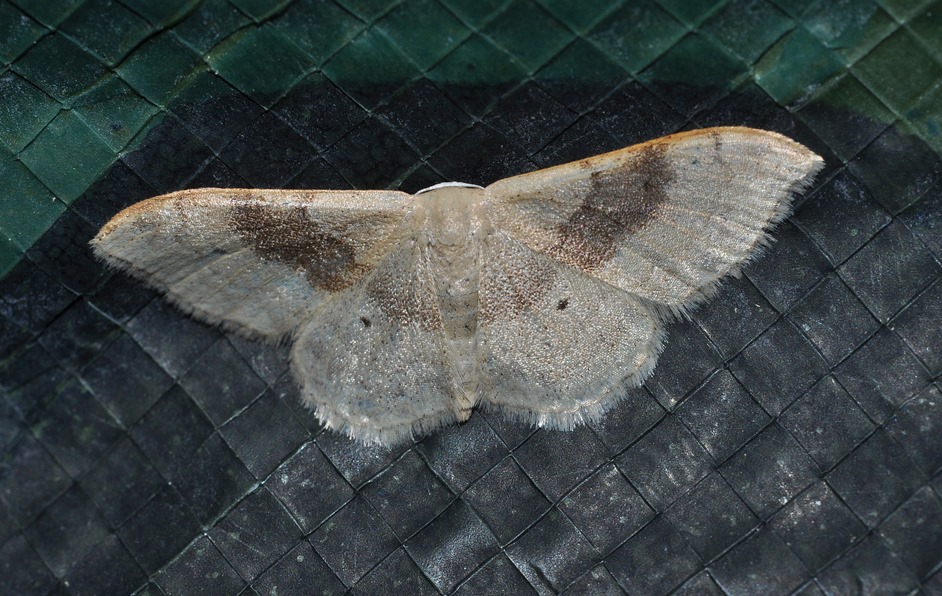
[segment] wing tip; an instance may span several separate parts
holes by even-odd
[[[136,219],[142,215],[155,210],[163,202],[174,199],[184,193],[193,192],[191,191],[179,191],[156,196],[139,201],[124,208],[112,216],[101,228],[91,243],[99,242],[100,243],[118,229]]]
[[[749,134],[759,133],[775,136],[799,157],[793,162],[795,175],[790,182],[781,189],[772,214],[763,226],[755,241],[746,253],[745,257],[717,278],[699,287],[682,302],[669,304],[654,303],[654,306],[667,321],[685,319],[690,319],[693,312],[720,292],[726,280],[730,278],[739,278],[746,267],[764,256],[768,248],[775,240],[773,233],[794,211],[796,200],[803,195],[814,185],[817,175],[823,170],[826,163],[822,157],[796,141],[778,133],[743,127],[724,127],[732,129],[749,131]]]
[[[778,132],[774,131],[744,126],[718,126],[679,132],[658,139],[654,139],[648,143],[676,141],[683,138],[693,138],[706,136],[727,135],[743,137],[750,140],[761,139],[774,141],[778,146],[789,149],[800,157],[800,165],[810,174],[816,174],[824,167],[824,159],[806,146],[790,137]]]

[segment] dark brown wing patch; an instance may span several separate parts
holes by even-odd
[[[652,144],[643,148],[625,165],[614,170],[593,172],[589,179],[590,188],[582,204],[566,221],[558,226],[558,241],[547,250],[548,254],[563,261],[589,271],[596,269],[613,257],[618,243],[625,237],[640,229],[656,217],[659,206],[667,201],[667,186],[675,179],[675,173],[665,158],[666,145]]]
[[[232,211],[230,225],[263,259],[278,261],[291,267],[303,269],[310,284],[315,288],[335,292],[350,286],[368,268],[355,262],[355,249],[342,238],[328,232],[313,219],[304,207],[298,206],[275,210],[266,205],[242,204],[234,207]]]

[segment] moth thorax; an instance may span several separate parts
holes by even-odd
[[[416,198],[422,202],[427,216],[427,229],[431,242],[439,248],[443,250],[464,248],[471,242],[477,219],[476,210],[484,195],[484,190],[480,187],[455,183],[446,185],[437,185],[419,193]]]

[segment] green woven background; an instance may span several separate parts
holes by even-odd
[[[720,102],[724,91],[756,83],[799,118],[815,103],[845,107],[920,135],[938,152],[942,152],[942,4],[925,0],[858,0],[839,2],[804,0],[745,1],[669,0],[646,2],[543,0],[536,2],[433,0],[345,0],[291,3],[260,0],[150,1],[2,0],[0,6],[0,275],[8,272],[39,237],[113,163],[139,144],[150,128],[182,101],[192,102],[231,92],[206,75],[211,72],[266,107],[307,77],[321,74],[355,97],[361,84],[400,84],[423,76],[440,84],[521,84],[529,79],[585,78],[587,82],[668,81],[715,86]],[[850,160],[862,146],[833,146],[842,159]],[[827,123],[808,118],[807,123],[827,141]]]

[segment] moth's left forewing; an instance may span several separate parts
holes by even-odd
[[[96,254],[111,264],[134,275],[165,294],[178,307],[204,321],[260,338],[279,340],[294,331],[317,305],[358,281],[410,233],[408,222],[413,204],[407,194],[389,191],[289,191],[242,189],[197,189],[168,194],[139,203],[121,212],[105,225],[92,242]]]
[[[596,278],[678,312],[707,295],[721,277],[735,271],[764,243],[770,225],[787,214],[793,195],[805,189],[824,162],[802,146],[778,134],[745,128],[729,127],[682,133],[603,155],[503,180],[488,187],[489,208],[496,225],[537,251],[575,267]]]

